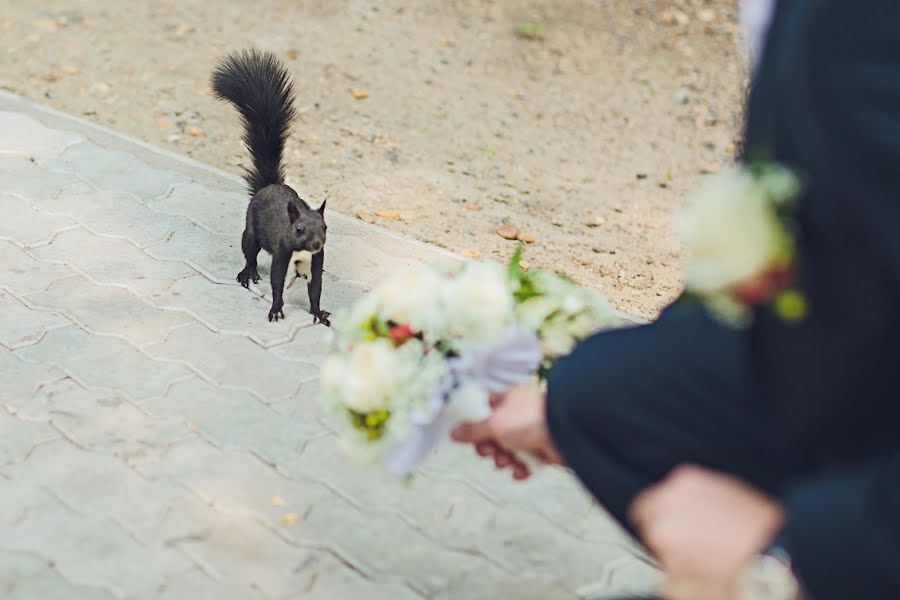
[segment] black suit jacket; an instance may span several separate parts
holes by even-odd
[[[747,159],[773,159],[796,169],[807,185],[800,203],[797,227],[801,255],[798,266],[799,282],[811,301],[811,314],[801,325],[786,325],[762,310],[748,336],[761,398],[770,404],[782,441],[794,451],[795,466],[812,476],[782,490],[790,518],[779,540],[791,554],[816,599],[900,598],[900,295],[900,0],[780,0],[751,94],[744,145]]]

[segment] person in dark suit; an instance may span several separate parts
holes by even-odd
[[[811,306],[805,320],[787,325],[766,308],[758,308],[749,331],[731,330],[719,325],[700,308],[676,300],[653,324],[599,334],[584,342],[549,374],[547,392],[522,386],[495,398],[496,410],[486,422],[463,425],[452,434],[457,441],[475,443],[478,451],[523,479],[529,472],[511,450],[527,450],[570,467],[603,506],[654,553],[669,576],[668,598],[721,600],[736,597],[740,579],[758,555],[777,549],[809,596],[817,600],[900,599],[900,155],[900,0],[779,0],[752,86],[743,143],[744,161],[773,160],[792,168],[806,183],[795,222],[799,254],[793,273]]]

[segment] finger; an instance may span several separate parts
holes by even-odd
[[[507,452],[499,450],[494,454],[494,461],[497,468],[502,469],[512,465],[514,461],[511,455]]]
[[[657,511],[657,501],[656,488],[652,487],[638,495],[631,505],[629,512],[630,519],[637,529],[642,530],[646,528],[654,519],[654,515]]]
[[[475,444],[476,451],[480,456],[485,457],[493,455],[498,449],[495,443],[491,442],[483,442]]]
[[[491,441],[493,436],[488,419],[477,423],[463,423],[452,430],[451,437],[454,441],[462,443],[475,443]]]
[[[531,474],[529,469],[524,463],[518,462],[513,465],[513,478],[516,480],[524,480],[528,478]]]
[[[637,496],[629,508],[628,515],[631,522],[637,529],[642,529],[647,521],[647,507],[648,499],[645,492]]]

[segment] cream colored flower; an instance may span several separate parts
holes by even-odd
[[[398,393],[407,378],[404,374],[414,367],[408,364],[404,353],[398,352],[388,340],[377,339],[372,341],[355,344],[351,352],[330,355],[324,362],[321,372],[321,382],[323,395],[336,399],[343,406],[358,413],[365,414],[375,411],[388,409],[394,394]]]
[[[498,264],[486,262],[470,262],[446,284],[444,291],[444,302],[448,331],[455,337],[471,341],[488,341],[511,322],[513,317],[514,302],[510,285],[505,269]]]
[[[377,291],[380,304],[380,314],[386,320],[391,320],[399,324],[407,324],[417,331],[428,331],[439,326],[443,318],[441,303],[444,280],[433,268],[422,266],[403,271],[387,279]]]
[[[785,247],[786,235],[772,207],[765,187],[759,184],[747,169],[734,169],[708,179],[695,193],[689,196],[687,203],[677,222],[677,228],[686,251],[685,278],[686,287],[702,295],[724,289],[764,271],[777,259]]]

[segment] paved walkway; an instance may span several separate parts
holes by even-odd
[[[240,238],[246,199],[237,178],[0,92],[0,568],[0,597],[36,600],[132,598],[200,599],[463,599],[556,600],[599,597],[647,586],[654,576],[622,535],[564,472],[549,469],[529,484],[515,484],[460,448],[444,447],[419,479],[407,487],[375,471],[360,468],[344,459],[317,403],[318,367],[324,352],[325,328],[311,323],[303,287],[286,293],[285,322],[267,323],[267,287],[244,290],[233,280],[242,264]],[[323,307],[332,310],[347,305],[388,272],[440,255],[440,251],[331,213]],[[261,258],[264,283],[269,262]]]

